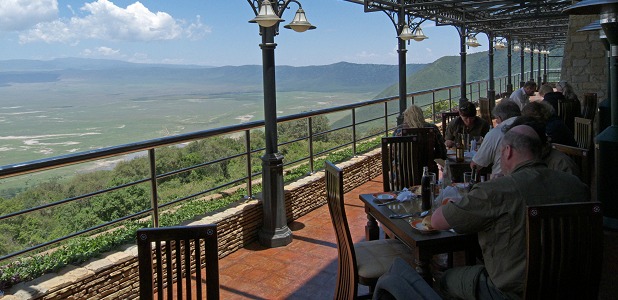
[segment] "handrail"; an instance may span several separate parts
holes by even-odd
[[[252,198],[253,177],[262,173],[253,173],[251,162],[252,155],[265,149],[251,149],[250,131],[264,127],[264,121],[256,121],[236,125],[205,130],[148,140],[48,158],[0,166],[0,179],[8,178],[113,157],[146,151],[148,158],[148,177],[89,193],[64,199],[57,199],[53,202],[0,216],[0,221],[45,209],[53,206],[57,206],[142,183],[149,183],[151,191],[151,207],[147,209],[101,224],[25,249],[0,257],[0,262],[13,257],[80,235],[114,224],[126,219],[151,214],[154,225],[158,227],[159,209],[185,200],[194,198],[231,185],[236,185],[244,181],[247,187],[247,196]],[[309,164],[311,172],[314,172],[314,162],[316,158],[338,149],[351,147],[353,154],[357,154],[357,144],[381,135],[385,135],[394,129],[394,123],[388,119],[400,113],[394,109],[389,112],[389,103],[398,100],[398,96],[394,96],[284,116],[277,118],[277,123],[281,123],[306,119],[308,124],[308,135],[278,145],[284,145],[304,140],[308,141],[308,155],[284,164],[288,166],[305,161]],[[155,149],[231,134],[243,131],[245,139],[245,149],[241,152],[225,157],[220,157],[210,161],[160,174],[156,173]],[[209,188],[185,197],[180,197],[162,204],[159,201],[158,180],[166,177],[223,161],[241,158],[247,163],[246,174],[217,186]],[[451,90],[458,89],[460,85],[453,85],[414,92],[407,95],[407,100],[426,95],[431,95],[432,102],[422,107],[431,106],[434,117],[436,102],[449,101],[449,109],[453,100],[459,97]],[[316,132],[312,122],[315,117],[349,110],[352,120],[351,124]],[[351,129],[353,138],[329,149],[317,151],[314,147],[314,140],[318,137],[343,129]],[[358,109],[384,103],[384,110],[377,117],[366,120],[358,121],[357,116]],[[384,128],[375,133],[359,137],[358,126],[384,119]],[[468,83],[471,100],[475,94],[481,98],[481,86],[488,86],[487,79]],[[436,92],[448,92],[448,98],[436,99]]]

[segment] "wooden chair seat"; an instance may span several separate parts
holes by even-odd
[[[219,281],[218,258],[217,225],[209,225],[165,227],[157,228],[146,228],[137,230],[138,259],[140,286],[140,299],[154,299],[155,294],[161,299],[219,299]]]
[[[385,273],[392,264],[395,258],[400,257],[409,263],[413,263],[413,257],[409,248],[396,239],[369,241],[365,241],[354,244],[351,237],[345,211],[343,179],[343,171],[327,160],[325,164],[326,182],[326,198],[337,241],[338,259],[337,284],[334,299],[356,299],[358,294],[358,284],[369,285],[372,292],[379,277]]]
[[[579,202],[544,205],[528,206],[526,218],[527,251],[524,299],[597,299],[601,273],[603,249],[603,219],[600,202]]]

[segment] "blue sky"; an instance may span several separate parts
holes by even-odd
[[[257,24],[247,23],[255,14],[246,0],[141,0],[0,0],[0,60],[13,59],[34,59],[47,60],[60,57],[105,58],[147,63],[171,63],[208,65],[212,66],[261,64],[260,38]],[[281,28],[281,32],[276,38],[276,64],[297,66],[324,65],[344,61],[355,63],[397,64],[397,42],[395,29],[387,15],[381,12],[364,13],[362,5],[339,0],[300,0],[309,20],[318,29],[301,33]],[[459,55],[459,38],[455,28],[448,26],[437,27],[427,20],[422,27],[429,39],[422,42],[411,42],[408,46],[407,63],[428,63],[446,55]],[[291,21],[298,6],[290,2],[290,9],[283,13],[284,25]],[[487,50],[487,38],[481,34],[478,38],[483,46],[468,50],[469,53]]]

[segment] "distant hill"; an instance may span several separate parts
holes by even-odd
[[[424,68],[415,73],[407,77],[407,92],[425,90],[433,88],[460,84],[460,56],[445,56],[428,65]],[[489,52],[485,51],[467,55],[466,60],[467,81],[469,82],[488,79],[489,68],[488,53]],[[507,51],[494,51],[494,76],[499,77],[506,76],[508,72],[508,64]],[[398,84],[397,82],[377,95],[376,98],[381,98],[398,95]],[[513,53],[512,60],[512,74],[520,73],[519,62],[519,53]],[[561,63],[561,59],[550,59],[548,63],[548,69],[560,68]],[[526,53],[524,68],[528,73],[530,68],[529,57],[530,54]],[[562,49],[556,49],[551,54],[555,56],[562,56]],[[536,73],[537,65],[537,57],[535,54],[534,68]]]
[[[140,83],[144,84],[162,82],[169,84],[197,84],[209,89],[213,94],[231,92],[253,92],[262,90],[262,66],[258,65],[214,67],[190,65],[141,64],[112,60],[70,58],[65,58],[47,61],[29,60],[8,60],[0,61],[0,87],[16,83],[50,82],[68,80],[80,80],[98,82],[107,84]],[[337,92],[348,91],[377,93],[398,80],[398,65],[357,64],[341,62],[332,65],[299,67],[285,66],[276,66],[277,91],[302,91]],[[427,64],[411,64],[406,67],[409,75],[423,68]]]

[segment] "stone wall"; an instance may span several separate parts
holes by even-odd
[[[70,265],[55,273],[48,274],[29,282],[21,283],[8,290],[2,300],[31,299],[137,299],[139,291],[137,256],[137,247],[133,244],[122,246],[118,251],[106,253],[100,257],[89,261],[78,266]],[[244,203],[204,217],[186,225],[209,224],[214,223],[218,224],[219,257],[222,258],[250,243],[256,241],[263,214],[261,202],[257,200],[249,200]],[[325,185],[324,172],[321,171],[285,186],[286,215],[289,223],[298,218],[325,204]],[[379,148],[367,154],[361,155],[338,165],[344,170],[344,191],[349,191],[381,174],[381,153]]]
[[[600,35],[598,31],[577,32],[578,30],[594,21],[600,20],[597,14],[590,16],[570,16],[568,34],[564,50],[564,54],[562,63],[561,80],[565,80],[570,83],[581,101],[585,93],[597,93],[598,99],[601,100],[607,98],[607,86],[609,74],[607,64],[607,53],[599,38]]]

